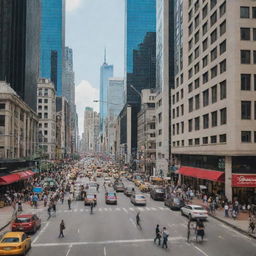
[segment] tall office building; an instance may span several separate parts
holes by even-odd
[[[46,78],[50,79],[54,83],[56,92],[58,96],[62,96],[62,87],[63,73],[64,63],[63,59],[64,57],[65,35],[65,0],[42,0],[41,3],[41,34],[40,45],[41,49],[40,68],[40,76]]]
[[[104,121],[107,116],[107,106],[108,106],[107,102],[108,96],[108,92],[109,78],[113,77],[113,65],[108,65],[106,61],[106,54],[105,52],[104,62],[100,69],[100,103],[99,101],[100,107],[100,131],[102,132],[104,129]]]
[[[229,201],[238,196],[239,201],[252,203],[255,199],[256,187],[256,130],[256,92],[255,83],[256,79],[255,70],[256,57],[255,44],[255,31],[256,5],[255,1],[241,0],[228,1],[226,0],[184,1],[176,1],[175,12],[177,16],[175,20],[179,22],[176,26],[176,65],[175,88],[171,91],[172,103],[172,153],[176,163],[181,166],[179,172],[183,181],[198,189],[200,185],[205,185],[210,193],[225,194]]]
[[[34,1],[26,0],[1,0],[0,5],[0,80],[5,81],[10,84],[10,85],[23,100],[36,112],[36,105],[37,83],[38,76],[40,51],[39,46],[40,38],[39,34],[40,30],[40,0],[32,0]]]

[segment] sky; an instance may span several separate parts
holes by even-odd
[[[100,67],[103,63],[104,59],[104,50],[106,47],[107,63],[114,65],[114,77],[123,77],[124,73],[124,8],[125,0],[66,0],[66,32],[65,45],[73,49],[74,69],[75,74],[76,94],[75,92],[77,110],[79,121],[79,133],[82,134],[83,130],[84,114],[84,110],[86,106],[93,107],[98,113],[99,107],[99,103],[93,103],[93,100],[99,99],[100,75]]]

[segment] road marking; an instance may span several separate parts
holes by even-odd
[[[64,212],[69,212],[71,210],[64,210]]]
[[[140,207],[137,207],[137,210],[142,211],[144,211],[144,208]]]
[[[134,211],[134,208],[129,208],[129,210]]]
[[[112,211],[112,208],[108,208],[109,211]]]
[[[80,233],[79,227],[77,232]]]
[[[80,209],[80,212],[83,212],[84,210],[85,209]]]
[[[154,238],[149,238],[151,239],[143,239],[125,240],[110,240],[106,241],[88,242],[68,242],[50,243],[41,243],[33,244],[33,247],[46,247],[53,246],[51,247],[58,246],[71,246],[82,245],[99,245],[113,244],[132,243],[137,243],[152,242]],[[183,237],[173,237],[168,240],[173,241],[184,241],[187,239]]]
[[[103,209],[106,211],[108,211],[108,209],[106,208]]]
[[[97,210],[101,212],[102,210],[102,208],[100,208]]]
[[[72,245],[70,245],[68,250],[66,256],[68,256],[68,254],[69,254],[72,247]]]
[[[48,221],[42,230],[40,230],[40,231],[33,241],[32,244],[34,244],[38,239],[42,232],[43,233],[45,231],[49,224],[49,223]]]
[[[145,209],[149,211],[152,210],[150,208],[146,207]]]
[[[165,210],[165,208],[161,207],[157,207],[161,210]]]
[[[74,212],[77,212],[78,209],[74,209]]]
[[[224,238],[220,235],[219,234],[218,238],[224,240]]]
[[[116,210],[117,211],[121,211],[121,209],[117,207]]]
[[[152,207],[150,208],[154,211],[158,210],[156,208]]]
[[[205,256],[210,256],[208,254],[203,251],[203,250],[198,247],[194,245],[192,246],[195,248]]]
[[[127,213],[128,213],[127,209],[125,208],[121,208]]]
[[[106,247],[104,245],[104,256],[108,255],[106,253]]]

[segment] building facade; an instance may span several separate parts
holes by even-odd
[[[8,159],[14,159],[35,158],[37,153],[38,146],[37,136],[38,118],[36,113],[30,108],[6,82],[0,82],[0,158],[5,160],[7,165]]]
[[[139,166],[142,171],[148,176],[153,176],[155,173],[156,148],[156,125],[155,106],[155,102],[156,92],[151,89],[142,89],[142,96],[141,109],[137,116],[138,120],[138,135],[137,139],[138,151],[137,153],[139,162]]]
[[[209,192],[224,194],[230,200],[237,196],[242,202],[252,202],[256,192],[256,174],[255,163],[256,159],[255,132],[256,123],[255,116],[256,96],[255,85],[255,31],[254,27],[256,15],[256,2],[247,0],[229,1],[222,0],[218,1],[214,0],[202,1],[175,1],[180,4],[175,8],[180,9],[182,4],[182,22],[183,38],[180,42],[176,33],[176,66],[175,87],[172,91],[172,153],[176,163],[181,166],[179,173],[184,181],[198,188],[199,185],[206,185]]]
[[[11,1],[7,0],[1,0],[0,5],[0,80],[6,81],[25,102],[36,112],[37,81],[39,74],[39,69],[40,47],[39,49],[40,41],[40,0],[36,0],[32,1],[28,0],[15,0]]]
[[[56,155],[56,94],[54,84],[48,79],[41,78],[38,82],[37,95],[37,113],[39,117],[39,127],[38,131],[39,145],[40,150],[43,157],[49,159],[55,159]]]
[[[58,96],[62,96],[62,85],[63,77],[64,61],[65,33],[65,0],[42,0],[41,3],[41,15],[40,46],[41,50],[40,65],[40,77],[48,78],[54,83],[56,92]]]

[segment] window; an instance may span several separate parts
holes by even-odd
[[[160,129],[159,128],[158,134],[161,135],[162,134],[162,130]]]
[[[211,142],[212,144],[217,143],[217,136],[211,136],[210,139],[211,137]]]
[[[181,115],[184,115],[184,105],[182,103],[181,108]]]
[[[48,103],[48,99],[44,99],[44,103]]]
[[[222,60],[224,61],[220,62],[220,74],[226,71],[226,60]]]
[[[184,131],[184,122],[181,122],[181,132],[183,135]]]
[[[251,142],[251,131],[241,131],[241,142],[248,142],[246,143]]]
[[[42,105],[38,105],[38,110],[42,110]]]
[[[217,125],[217,111],[215,111],[211,113],[212,121],[212,127],[216,127]]]
[[[203,67],[206,67],[208,64],[208,55],[207,55],[203,58],[202,62],[203,60]]]
[[[226,143],[226,134],[223,134],[219,135],[219,142],[222,143]]]
[[[256,90],[256,75],[254,73],[254,90]]]
[[[251,119],[251,101],[241,101],[241,119],[243,120],[247,120]]]
[[[241,74],[241,90],[251,90],[251,74]]]
[[[220,124],[222,125],[226,124],[227,120],[227,113],[226,108],[224,108],[220,110]]]
[[[253,64],[256,64],[256,51],[253,51]]]
[[[253,40],[256,41],[256,28],[253,28]]]
[[[0,115],[0,134],[5,134],[5,115]]]
[[[45,89],[44,92],[44,96],[48,96],[48,89]]]
[[[250,40],[250,28],[240,28],[240,39],[243,40]]]
[[[193,46],[193,37],[189,42],[189,49],[190,51]]]
[[[220,7],[219,9],[220,17],[222,17],[226,12],[226,0]]]
[[[195,89],[199,88],[200,84],[200,79],[198,78],[194,81],[194,85]]]
[[[180,79],[182,85],[183,83],[183,74],[181,74]]]
[[[172,103],[175,104],[175,95],[173,95],[172,98]]]
[[[211,78],[213,78],[217,76],[217,65],[215,66],[211,69]]]
[[[203,84],[207,83],[208,81],[208,72],[205,72],[203,75]]]
[[[194,22],[195,30],[199,25],[199,13],[195,18]]]
[[[205,114],[204,116],[203,114],[203,128],[205,129],[209,128],[209,114]]]
[[[211,38],[211,44],[213,44],[217,39],[217,28],[210,34]]]
[[[250,12],[249,7],[242,7],[244,6],[240,7],[240,18],[250,18]]]
[[[208,29],[208,22],[205,22],[203,26],[203,35],[205,35],[207,33]]]
[[[188,125],[189,131],[190,133],[193,129],[193,120],[191,118],[189,121],[189,127]]]
[[[193,110],[193,97],[189,99],[189,112],[192,112]]]
[[[42,103],[42,99],[40,99],[42,98],[38,99],[38,103]]]
[[[195,11],[196,12],[199,8],[199,0],[197,0],[194,5]]]
[[[256,143],[256,131],[254,131],[254,143]]]
[[[48,113],[44,113],[44,118],[48,119],[46,118],[48,118]]]
[[[173,124],[172,127],[173,135],[175,135],[175,124]]]
[[[217,85],[216,85],[212,87],[211,90],[211,94],[212,104],[217,102]]]
[[[217,11],[216,11],[211,15],[210,20],[211,26],[212,26],[216,23],[217,19]]]
[[[191,139],[189,139],[189,146],[192,146],[193,144],[193,140]]]
[[[179,123],[177,123],[176,126],[176,132],[178,136],[179,134]]]
[[[225,51],[226,53],[226,40],[224,40],[219,46],[220,51],[220,55],[224,53]]]
[[[205,51],[208,47],[208,38],[206,38],[203,42],[203,51]]]
[[[179,117],[179,107],[177,107],[176,110],[176,117]]]
[[[191,82],[188,86],[188,91],[189,93],[192,92],[193,88],[193,84]]]
[[[201,118],[197,117],[195,119],[195,128],[196,132],[198,130],[200,130],[200,119]]]
[[[226,98],[226,80],[225,80],[221,82],[220,85],[220,98],[221,100]]]
[[[42,118],[42,113],[40,111],[38,114],[39,118]]]
[[[195,138],[195,145],[199,145],[200,143],[200,139],[199,138]]]
[[[202,17],[203,19],[207,16],[208,12],[208,4],[206,4],[203,9],[202,12]]]
[[[184,95],[184,91],[185,90],[181,89],[181,99],[183,99]]]
[[[42,123],[39,123],[39,128],[42,128]]]
[[[217,57],[217,47],[215,47],[211,52],[211,61],[215,60]]]
[[[189,65],[192,63],[193,59],[193,53],[191,53],[188,58]]]
[[[254,118],[256,121],[256,100],[254,103]]]
[[[188,31],[189,29],[189,36],[192,34],[193,30],[193,26],[192,22],[189,26]]]
[[[44,107],[44,110],[48,110],[48,106],[46,104]]]
[[[208,137],[203,137],[203,144],[208,144]]]
[[[48,135],[48,131],[46,129],[44,132],[44,135]]]
[[[198,93],[195,97],[195,108],[196,110],[200,108],[200,96]]]
[[[241,50],[241,64],[250,64],[250,50]]]
[[[199,52],[199,45],[195,50],[195,54],[194,52],[195,55],[195,59],[199,57],[200,50]]]
[[[204,91],[203,94],[203,105],[204,107],[208,105],[209,105],[209,90],[208,89]]]
[[[255,20],[256,16],[256,7],[252,7],[252,18],[254,18]]]
[[[191,78],[193,75],[193,69],[191,68],[188,73],[188,77]]]
[[[189,21],[192,19],[193,15],[193,9],[191,9],[189,13]]]
[[[197,74],[198,73],[200,68],[199,67],[199,63],[197,63],[194,67],[194,74]]]
[[[179,100],[179,92],[177,92],[176,95],[176,102],[180,101]]]
[[[217,0],[211,0],[211,8],[212,10],[217,3]]]
[[[220,26],[220,36],[222,36],[226,31],[226,21],[225,21],[221,23]]]
[[[44,123],[44,128],[48,128],[48,123]]]

